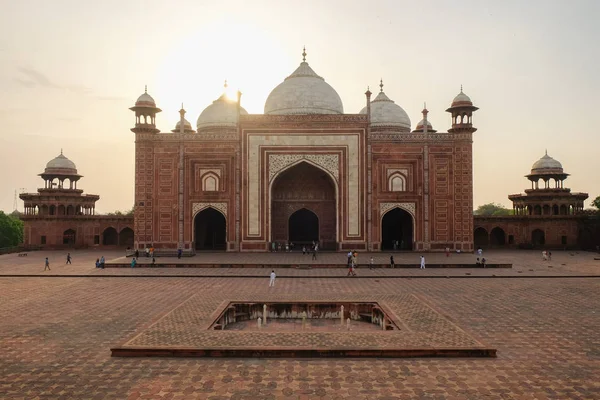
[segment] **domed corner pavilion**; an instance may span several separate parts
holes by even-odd
[[[563,185],[569,175],[564,171],[561,163],[546,153],[532,165],[530,173],[525,176],[531,183],[531,188],[522,193],[507,196],[513,202],[513,215],[505,216],[475,216],[474,223],[474,238],[475,246],[484,248],[495,247],[512,247],[546,249],[561,249],[577,247],[582,237],[581,227],[583,219],[585,219],[584,202],[588,197],[588,193],[574,193]]]
[[[333,83],[341,83],[334,74],[328,82],[308,64],[304,50],[299,66],[270,91],[261,114],[249,114],[242,106],[243,95],[238,91],[236,100],[223,93],[198,114],[195,133],[184,117],[185,110],[181,109],[179,125],[169,132],[161,132],[156,126],[156,114],[161,111],[145,92],[131,109],[137,114],[133,129],[135,136],[136,187],[135,196],[135,247],[180,248],[186,251],[223,251],[264,252],[293,242],[297,247],[318,242],[321,249],[336,251],[412,251],[473,250],[472,189],[472,147],[473,133],[472,114],[477,109],[462,90],[448,109],[451,125],[447,132],[435,131],[427,119],[428,110],[424,109],[422,121],[412,130],[410,114],[387,94],[401,91],[402,82],[386,83],[386,93],[378,76],[379,92],[374,98],[365,81],[364,105],[359,112],[347,113]]]

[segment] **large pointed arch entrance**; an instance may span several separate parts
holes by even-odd
[[[335,250],[337,246],[337,229],[336,188],[334,180],[327,172],[305,161],[303,161],[282,172],[276,177],[271,186],[271,241],[279,243],[293,242],[297,247],[306,244],[310,244],[314,241],[319,242],[321,249],[328,249]]]
[[[411,214],[405,210],[400,208],[395,208],[384,214],[381,223],[381,250],[413,250],[413,241],[414,223]]]
[[[197,213],[194,219],[194,246],[196,250],[205,251],[226,250],[226,218],[222,213],[211,207],[209,207]]]

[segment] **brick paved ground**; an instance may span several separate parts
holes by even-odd
[[[144,277],[147,273],[163,273],[159,270],[134,270],[135,278],[105,277],[0,277],[0,398],[7,399],[280,399],[527,399],[600,399],[600,281],[596,278],[542,278],[548,267],[532,252],[497,254],[508,259],[515,256],[512,274],[541,276],[537,279],[452,279],[451,274],[464,275],[464,270],[442,271],[450,279],[399,279],[391,277],[396,271],[383,270],[371,272],[382,276],[370,279],[318,277],[340,271],[301,271],[315,276],[306,278],[278,278],[275,289],[268,289],[268,278]],[[254,359],[135,359],[111,358],[109,348],[125,342],[148,327],[186,299],[199,294],[208,298],[219,295],[293,295],[312,297],[325,293],[334,296],[356,296],[412,294],[479,341],[499,350],[497,359],[410,359],[394,360],[374,359],[276,360]],[[569,254],[554,254],[552,264],[555,274],[568,276],[598,274],[599,264],[591,253]],[[110,274],[114,271],[96,271],[89,262],[97,256],[92,252],[76,252],[74,266],[58,265],[63,253],[49,253],[53,260],[52,273],[94,275]],[[31,255],[25,260],[12,255],[0,256],[0,274],[43,273],[42,254]],[[414,274],[435,274],[433,270],[414,270]],[[481,272],[498,275],[501,270]],[[169,274],[190,272],[169,270]]]

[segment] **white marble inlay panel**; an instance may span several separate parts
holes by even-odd
[[[358,236],[360,232],[360,223],[362,214],[359,201],[360,195],[359,191],[360,185],[359,180],[360,176],[359,165],[360,138],[358,134],[336,135],[327,134],[323,135],[311,135],[306,133],[297,135],[283,134],[274,135],[248,134],[246,153],[248,162],[246,173],[248,185],[247,224],[248,236],[260,236],[262,227],[260,219],[262,203],[260,190],[261,186],[260,161],[260,146],[279,147],[319,147],[326,151],[328,146],[337,146],[344,145],[348,147],[346,168],[348,173],[347,188],[348,209],[347,216],[348,236]]]
[[[192,219],[195,217],[197,213],[209,207],[216,208],[214,209],[218,210],[223,213],[226,218],[227,216],[227,203],[225,202],[202,202],[200,203],[193,203],[192,206]]]
[[[339,159],[338,154],[269,154],[269,160],[268,164],[269,172],[269,183],[277,173],[300,160],[308,160],[330,172],[338,184],[339,182]]]
[[[396,208],[400,208],[408,212],[415,218],[416,208],[416,207],[415,203],[380,203],[380,217],[390,210]]]

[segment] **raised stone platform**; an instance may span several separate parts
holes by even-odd
[[[122,345],[111,349],[113,356],[124,357],[174,356],[181,357],[496,357],[496,349],[485,346],[412,294],[384,295],[361,295],[313,296],[308,300],[299,295],[268,295],[248,295],[240,299],[215,296],[210,298],[194,295],[169,312],[145,330]],[[328,329],[314,329],[307,323],[302,330],[250,329],[227,329],[224,318],[235,324],[235,318],[227,317],[227,313],[234,303],[266,305],[272,309],[276,303],[296,303],[299,311],[308,304],[333,304],[374,303],[374,309],[383,310],[386,318],[381,318],[381,329],[365,329],[356,325],[366,322],[353,316],[349,326],[335,323],[339,316],[332,312]]]

